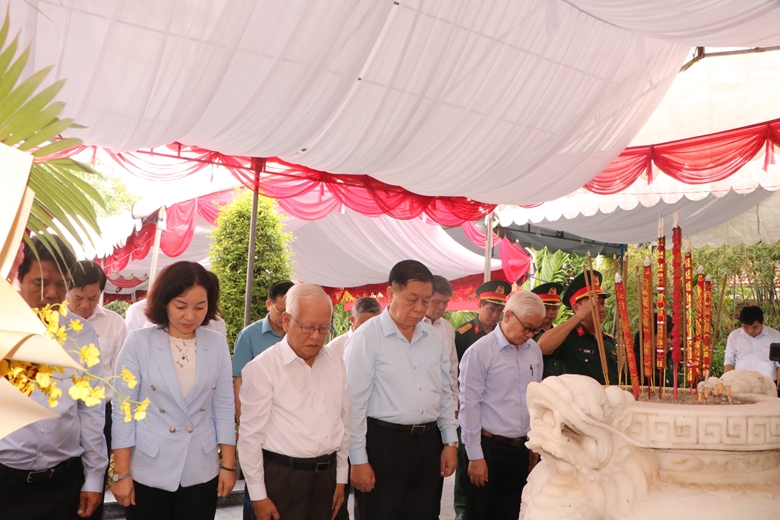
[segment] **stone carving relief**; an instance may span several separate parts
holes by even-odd
[[[668,519],[775,519],[780,515],[780,399],[756,394],[741,394],[742,401],[752,404],[710,405],[636,402],[631,394],[617,387],[603,387],[594,380],[585,376],[565,375],[530,384],[528,391],[528,403],[531,419],[528,447],[542,454],[542,460],[530,475],[523,493],[521,520],[551,520],[555,519],[614,520],[663,518]],[[742,375],[731,376],[733,386]]]

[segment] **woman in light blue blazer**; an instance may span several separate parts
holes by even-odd
[[[219,290],[212,276],[199,263],[178,261],[162,270],[149,293],[145,316],[156,325],[130,332],[117,361],[116,375],[126,368],[136,376],[137,384],[131,389],[120,379],[116,379],[118,390],[136,401],[151,400],[144,420],[127,422],[120,405],[114,407],[113,421],[114,469],[112,491],[119,503],[126,507],[126,519],[214,519],[218,496],[227,496],[235,484],[235,417],[229,349],[224,335],[200,327],[216,316]]]

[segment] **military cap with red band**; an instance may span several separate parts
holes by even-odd
[[[559,283],[549,282],[537,286],[531,289],[531,292],[537,294],[545,305],[557,307],[561,305],[561,294],[564,290],[564,286]]]
[[[501,305],[505,304],[512,290],[512,285],[506,281],[500,280],[493,280],[484,283],[477,288],[476,293],[480,300],[484,300]]]
[[[574,278],[562,296],[563,303],[570,308],[574,302],[577,302],[588,296],[588,288],[585,283],[585,277],[584,273],[582,273]],[[598,296],[605,298],[611,296],[604,292],[600,287],[603,277],[601,273],[597,271],[593,271],[595,279],[593,283],[592,291]]]

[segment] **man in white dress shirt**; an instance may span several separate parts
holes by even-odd
[[[127,332],[124,320],[121,315],[99,305],[107,281],[105,273],[100,265],[92,261],[81,261],[76,263],[70,268],[71,279],[66,299],[70,311],[89,322],[95,329],[98,335],[99,343],[100,357],[104,371],[104,377],[108,380],[114,376],[116,364],[121,349],[127,336]],[[105,385],[105,421],[104,432],[109,458],[111,453],[112,403],[113,391],[110,386]],[[101,501],[93,514],[92,518],[101,520],[103,511],[103,496],[101,493]]]
[[[335,338],[330,342],[326,346],[335,352],[339,357],[343,358],[346,344],[354,332],[365,322],[381,313],[382,309],[377,300],[371,297],[363,297],[355,300],[349,321],[351,325],[347,332]]]
[[[427,308],[425,317],[422,321],[432,325],[439,333],[444,341],[445,345],[449,350],[451,383],[451,387],[456,403],[458,399],[458,366],[459,362],[455,345],[455,330],[449,322],[443,316],[447,309],[450,300],[454,292],[452,286],[447,279],[439,275],[433,275],[433,294]]]
[[[243,369],[240,396],[243,419],[240,424],[238,445],[253,510],[259,520],[278,519],[317,519],[334,518],[344,499],[344,487],[348,478],[347,460],[349,445],[349,396],[344,362],[332,350],[323,348],[332,315],[332,302],[320,287],[310,284],[299,284],[291,288],[286,296],[286,309],[283,315],[284,338],[249,362]]]
[[[776,384],[780,378],[780,363],[769,359],[769,344],[780,342],[780,332],[764,324],[764,315],[762,309],[757,306],[747,306],[741,310],[739,318],[742,327],[730,333],[727,340],[724,363],[724,371],[727,372],[735,369],[746,370],[755,370],[772,379]]]
[[[335,338],[325,346],[329,348],[340,357],[344,358],[346,344],[356,330],[368,320],[382,313],[382,307],[377,300],[371,297],[361,297],[355,301],[352,310],[349,320],[351,325],[347,332]],[[349,520],[349,516],[347,508],[348,497],[351,491],[351,485],[347,484],[345,487],[345,498],[343,503],[334,520]]]

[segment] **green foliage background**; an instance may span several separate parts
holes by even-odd
[[[219,277],[221,287],[220,310],[227,327],[228,343],[232,349],[236,337],[243,327],[247,255],[252,207],[252,193],[245,191],[237,196],[235,200],[223,208],[211,236],[215,240],[209,252],[213,272]],[[258,206],[254,276],[251,309],[251,322],[261,319],[268,313],[265,303],[269,286],[278,281],[290,278],[292,272],[289,245],[293,235],[283,232],[279,216],[271,199],[259,197]]]
[[[127,310],[130,305],[128,302],[121,300],[115,300],[105,305],[105,308],[113,311],[118,313],[124,318]]]
[[[718,376],[722,374],[725,346],[728,334],[739,326],[736,319],[743,306],[758,305],[764,310],[766,325],[775,328],[780,327],[780,302],[777,295],[778,275],[777,269],[780,264],[780,244],[757,244],[755,245],[723,246],[718,248],[706,247],[693,251],[694,274],[701,265],[705,273],[711,275],[713,307],[712,326],[715,327],[719,302],[725,276],[726,281],[724,297],[718,330],[712,333],[714,348],[712,374]],[[645,256],[650,256],[655,281],[657,263],[655,247],[645,246],[629,247],[627,253],[629,260],[628,278],[625,282],[628,310],[632,331],[636,331],[639,323],[637,269],[641,272]],[[614,295],[614,261],[610,258],[605,258],[601,269],[605,279],[605,290]],[[670,289],[672,284],[671,274],[672,254],[667,250],[667,273]],[[614,315],[614,299],[610,299],[608,314]]]
[[[132,206],[142,198],[141,194],[136,194],[130,191],[125,184],[121,176],[112,172],[109,166],[99,160],[91,167],[96,171],[92,173],[86,172],[82,173],[81,177],[97,190],[104,202],[104,207],[93,202],[93,206],[98,217],[108,217],[132,211]]]

